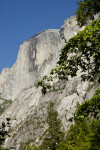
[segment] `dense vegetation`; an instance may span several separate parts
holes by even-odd
[[[69,131],[68,132],[65,141],[59,144],[59,146],[58,150],[62,150],[60,149],[67,150],[100,150],[100,89],[98,90],[96,90],[95,94],[92,98],[88,100],[84,103],[78,106],[76,111],[73,117],[75,124],[72,124]],[[72,121],[72,117],[71,120],[69,121]]]
[[[39,148],[41,150],[56,150],[58,146],[59,143],[63,140],[64,136],[64,134],[62,130],[61,131],[62,124],[61,126],[61,121],[58,117],[58,113],[54,108],[54,104],[51,102],[48,108],[48,113],[47,120],[48,128],[45,133],[45,136],[41,145]]]
[[[75,113],[72,118],[69,119],[69,121],[72,121],[72,125],[67,133],[66,139],[65,136],[63,135],[65,135],[61,130],[61,122],[59,118],[58,119],[58,114],[56,110],[54,110],[53,106],[55,105],[51,102],[49,107],[48,114],[47,118],[48,128],[45,133],[44,136],[42,144],[39,147],[35,146],[32,149],[29,145],[27,148],[27,150],[100,150],[100,89],[96,90],[95,94],[92,98],[88,100],[84,103],[78,106]],[[73,123],[74,120],[74,125]]]
[[[85,1],[80,0],[76,3],[78,4],[78,8],[76,12],[75,11],[77,19],[79,25],[81,26],[85,24],[86,24],[87,20],[90,20],[88,19],[93,20],[94,19],[94,15],[100,12],[100,0],[83,0]]]
[[[10,126],[10,118],[6,118],[6,123],[4,122],[2,122],[2,125],[0,127],[0,150],[5,150],[5,148],[3,148],[3,144],[5,141],[6,136],[9,136],[8,131],[7,132],[6,127],[9,128]]]
[[[90,25],[86,26],[85,30],[83,31],[78,32],[78,34],[72,38],[67,42],[65,46],[62,50],[58,61],[57,64],[56,68],[52,69],[49,77],[45,76],[44,76],[42,80],[38,82],[38,86],[42,86],[42,93],[46,95],[47,89],[48,91],[51,87],[50,83],[56,75],[59,79],[64,79],[68,80],[70,76],[73,77],[77,76],[78,73],[81,72],[81,78],[84,82],[85,80],[92,81],[98,80],[100,83],[100,19],[98,19],[91,22]]]

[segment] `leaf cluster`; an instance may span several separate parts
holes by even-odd
[[[100,12],[100,1],[98,0],[82,0],[84,1],[80,0],[76,3],[78,4],[78,8],[75,13],[76,14],[77,22],[78,20],[78,25],[83,26],[85,23],[86,25],[87,20],[90,20],[88,19],[93,20],[94,20],[94,15]]]
[[[90,25],[86,27],[84,31],[82,31],[78,32],[78,34],[69,40],[64,48],[62,49],[59,60],[57,63],[57,67],[52,70],[51,69],[51,74],[57,74],[59,79],[66,79],[67,79],[67,81],[69,76],[73,77],[78,75],[77,74],[78,70],[81,70],[82,74],[81,77],[83,81],[87,80],[90,81],[94,81],[97,77],[97,75],[99,79],[100,75],[100,19],[98,20],[94,20]]]
[[[49,77],[45,76],[44,76],[42,80],[38,82],[38,86],[41,86],[42,88],[42,93],[45,94],[51,87],[51,81],[53,81],[54,77],[61,79],[64,79],[69,80],[69,77],[73,77],[77,76],[80,71],[81,73],[81,78],[84,82],[86,80],[94,82],[96,80],[98,80],[100,83],[100,19],[99,19],[92,21],[83,31],[79,31],[77,35],[70,39],[66,44],[64,48],[63,48],[59,57],[59,61],[57,63],[56,67],[51,70],[50,75]]]
[[[42,87],[42,91],[41,89],[43,95],[45,95],[46,94],[49,89],[50,91],[51,86],[50,82],[53,81],[53,77],[51,76],[47,77],[49,76],[44,76],[42,80],[38,82],[36,86],[38,87],[41,86]]]
[[[85,103],[78,106],[74,116],[74,119],[78,120],[82,120],[90,115],[94,117],[94,118],[98,118],[99,117],[100,109],[100,89],[99,89],[95,91],[95,95],[90,99],[85,102]]]
[[[66,139],[65,141],[60,143],[57,150],[62,150],[60,149],[69,150],[100,150],[100,121],[98,117],[97,116],[100,112],[100,89],[99,89],[95,91],[95,95],[90,99],[86,101],[86,102],[81,105],[79,105],[75,114],[73,118],[74,118],[75,124],[72,124],[67,134]],[[89,123],[89,116],[91,112],[93,116],[91,121]]]
[[[11,127],[10,124],[10,118],[6,118],[7,123],[3,122],[2,121],[2,125],[0,127],[0,148],[3,149],[3,147],[2,146],[5,140],[6,136],[9,136],[8,131],[7,132],[6,127]]]

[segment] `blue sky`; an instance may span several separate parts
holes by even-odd
[[[77,8],[77,1],[79,0],[0,0],[0,72],[1,72],[3,68],[7,68],[12,66],[15,63],[19,49],[19,47],[23,41],[27,40],[39,32],[44,30],[47,29],[58,29],[64,24],[64,20],[69,17],[72,16]]]

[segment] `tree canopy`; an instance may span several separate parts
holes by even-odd
[[[79,31],[77,35],[72,38],[67,42],[65,46],[61,51],[61,53],[59,57],[59,61],[57,63],[56,68],[52,69],[48,78],[48,76],[44,76],[42,80],[38,82],[38,86],[42,86],[42,93],[46,94],[47,90],[51,88],[50,82],[54,80],[53,79],[54,75],[60,79],[64,79],[68,80],[70,78],[68,77],[73,77],[77,76],[80,71],[81,73],[81,78],[84,82],[85,80],[92,81],[98,80],[100,83],[100,19],[99,19],[92,21],[83,31]]]
[[[51,102],[48,108],[48,113],[47,120],[48,128],[46,132],[45,132],[46,134],[40,147],[40,150],[56,150],[58,146],[59,143],[63,140],[64,134],[64,133],[61,129],[62,126],[61,121],[58,117],[58,113],[54,108],[54,103]]]
[[[78,4],[78,8],[75,13],[76,13],[76,17],[79,25],[81,26],[85,24],[86,24],[86,23],[88,19],[93,20],[94,19],[94,15],[100,12],[100,0],[82,0],[84,1],[80,0],[76,3]]]
[[[69,131],[67,133],[66,140],[63,142],[59,143],[58,149],[57,150],[90,150],[100,150],[100,119],[97,117],[100,117],[99,113],[100,111],[100,89],[98,89],[97,91],[96,89],[94,96],[90,99],[88,100],[84,103],[78,106],[76,111],[73,117],[75,122],[75,123],[71,125]]]

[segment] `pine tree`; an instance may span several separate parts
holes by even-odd
[[[6,118],[7,123],[3,122],[2,121],[2,125],[0,127],[0,150],[6,150],[3,148],[3,144],[5,141],[5,137],[10,135],[8,135],[8,130],[7,132],[6,127],[10,127],[10,121],[9,123],[10,119],[11,118]]]
[[[43,141],[40,147],[41,150],[56,150],[58,146],[59,143],[63,140],[64,134],[61,129],[62,125],[61,126],[61,121],[58,117],[58,113],[54,108],[54,104],[51,102],[48,108],[48,114],[47,119],[48,127],[47,132]]]

